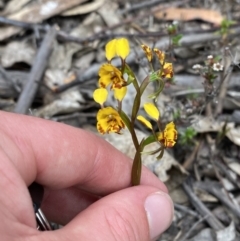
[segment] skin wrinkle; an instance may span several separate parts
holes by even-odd
[[[3,196],[0,201],[1,202],[1,206],[6,206],[6,209],[9,209],[9,206],[13,213],[13,211],[18,214],[16,217],[15,221],[18,221],[29,225],[32,226],[33,220],[35,220],[33,213],[26,212],[30,210],[26,207],[28,207],[32,205],[28,191],[27,192],[26,188],[20,191],[18,186],[22,183],[22,180],[19,174],[17,173],[15,168],[11,166],[13,163],[8,161],[8,158],[1,148],[0,153],[0,157],[1,161],[0,168],[0,183],[2,187],[1,189],[8,188],[8,196],[16,196],[16,198],[8,198],[6,204],[6,196]]]
[[[112,206],[111,207],[107,207],[104,211],[104,215],[106,222],[108,225],[113,237],[115,237],[115,240],[122,240],[122,237],[124,237],[124,241],[132,241],[137,240],[135,241],[143,240],[147,240],[145,239],[141,239],[139,238],[143,238],[136,235],[141,233],[140,231],[136,231],[131,223],[136,223],[136,221],[126,207],[126,205],[123,206],[125,206],[121,211],[121,212],[116,208]],[[128,239],[125,238],[128,237]],[[124,216],[123,214],[124,211]],[[138,219],[137,222],[139,221]]]
[[[115,215],[115,219],[118,226],[115,227],[115,233],[118,232],[120,232],[119,235],[120,236],[125,233],[127,238],[129,238],[126,240],[132,241],[134,235],[135,240],[140,240],[135,236],[136,232],[134,232],[134,229],[128,219],[123,216],[117,209],[116,211],[117,215]],[[111,226],[114,227],[114,225]],[[124,238],[126,241],[125,237]],[[120,231],[121,229],[121,233]]]
[[[104,158],[109,159],[113,159],[114,157],[109,158],[109,153],[104,153],[100,150],[98,145],[97,145],[94,154],[95,152],[95,157],[93,158],[94,162],[92,166],[94,168],[93,169],[89,171],[89,175],[86,178],[84,182],[82,182],[83,184],[88,183],[95,183],[99,178],[99,174],[103,173],[102,169],[104,168],[99,160],[103,159]],[[113,162],[110,170],[109,168],[104,170],[104,179],[103,176],[101,182],[105,183],[106,184],[104,185],[109,184],[109,186],[112,186],[112,188],[109,187],[107,192],[103,190],[98,190],[100,191],[102,196],[106,195],[117,190],[114,187],[115,186],[112,182],[117,181],[116,178],[115,171],[119,169],[119,162],[114,162],[114,160],[109,160]],[[124,184],[123,183],[124,187],[128,187],[130,184],[130,173],[129,175],[129,183]],[[128,163],[121,163],[121,165],[125,165]],[[123,176],[119,176],[120,179]],[[99,193],[95,192],[93,193],[97,194]],[[106,144],[108,143],[103,143]],[[130,166],[130,161],[129,164]]]
[[[102,165],[101,160],[104,158],[108,159],[107,158],[108,153],[102,153],[101,149],[99,149],[99,145],[96,145],[95,147],[95,151],[93,152],[92,153],[93,162],[91,168],[93,169],[89,169],[89,173],[88,174],[83,180],[80,187],[82,190],[88,190],[92,188],[93,187],[90,187],[88,183],[97,183],[99,178],[99,174],[101,174],[104,167]],[[104,176],[104,180],[102,176],[101,181],[101,182],[106,184],[111,183],[111,186],[113,186],[111,182],[112,177],[114,177],[112,169],[113,169],[111,164],[111,171],[108,167],[108,171],[107,173],[105,168]],[[107,193],[105,190],[100,189],[93,192],[95,195],[99,195],[104,196],[114,191],[114,187],[113,190],[108,190],[111,188],[106,188],[108,189]],[[83,185],[84,187],[84,188],[82,187]],[[111,175],[106,175],[109,174]]]
[[[36,177],[36,169],[37,171],[36,163],[33,153],[33,149],[31,143],[28,142],[27,139],[24,139],[15,134],[11,129],[5,126],[2,128],[0,130],[1,139],[0,144],[8,158],[13,164],[20,172],[22,177],[29,176],[28,180],[25,180],[28,186]],[[31,174],[30,176],[28,171],[28,175],[22,174],[29,168],[27,168],[29,165],[32,166],[31,170]],[[27,147],[29,155],[26,158],[25,152]],[[11,138],[8,137],[9,133],[10,131],[10,134]]]
[[[19,153],[18,154],[19,156],[17,161],[21,163],[21,165],[17,165],[16,167],[15,159],[11,161],[15,164],[16,168],[20,166],[22,167],[22,170],[26,170],[28,169],[27,166],[31,165],[31,175],[28,174],[29,178],[29,180],[25,180],[26,184],[29,185],[33,182],[32,181],[36,179],[37,173],[37,164],[36,159],[33,153],[34,153],[32,146],[30,142],[25,142],[27,141],[22,138],[19,138],[19,136],[13,136],[12,140],[13,140],[15,144],[18,149]],[[29,153],[28,157],[25,156],[26,149],[29,149],[28,153]],[[31,152],[31,157],[29,157]]]

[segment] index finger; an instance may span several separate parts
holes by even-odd
[[[89,132],[63,124],[32,117],[10,113],[0,112],[0,130],[3,140],[3,148],[14,163],[27,185],[35,180],[43,185],[51,188],[58,189],[76,186],[97,194],[107,194],[130,186],[132,161],[127,157],[101,138]],[[142,184],[156,187],[166,192],[166,188],[164,184],[160,182],[158,178],[146,168],[143,167],[141,182]]]

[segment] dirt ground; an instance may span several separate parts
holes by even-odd
[[[0,106],[2,110],[36,116],[90,130],[96,133],[96,116],[100,106],[93,99],[93,92],[98,86],[98,71],[102,64],[106,63],[105,46],[110,39],[127,38],[130,44],[130,54],[125,60],[134,72],[139,84],[150,74],[148,62],[140,44],[164,51],[166,55],[165,61],[173,64],[173,79],[164,80],[164,89],[156,100],[156,105],[160,111],[162,125],[174,121],[179,136],[174,147],[165,149],[162,159],[157,161],[156,156],[143,156],[143,163],[153,171],[167,186],[175,206],[174,220],[171,226],[161,237],[160,241],[234,241],[240,240],[240,121],[240,44],[239,40],[240,30],[240,0],[226,0],[222,1],[212,0],[199,1],[129,0],[91,0],[54,0],[48,1],[12,0],[8,1],[0,0]],[[135,150],[129,133],[125,130],[123,135],[112,134],[101,136],[129,156],[134,157]],[[127,115],[131,115],[135,91],[130,85],[122,103],[122,107]],[[140,113],[144,113],[143,108],[144,102],[149,101],[149,95],[157,90],[157,86],[154,82],[145,91],[141,98]],[[145,138],[152,133],[140,123],[135,123],[138,138]],[[113,96],[106,101],[107,106],[116,106]],[[116,57],[111,63],[118,67],[121,63]],[[159,68],[159,63],[156,58],[152,61],[154,68]],[[155,123],[152,128],[158,128]]]

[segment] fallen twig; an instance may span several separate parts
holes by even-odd
[[[53,40],[54,40],[57,32],[55,28],[51,28],[45,36],[34,62],[27,82],[24,87],[16,105],[14,112],[19,113],[26,114],[33,101],[38,88],[43,76],[45,70],[47,66],[48,60],[52,51],[53,44]]]
[[[228,197],[225,196],[223,192],[222,192],[218,183],[210,182],[212,181],[208,181],[204,183],[202,182],[198,182],[197,181],[196,186],[210,193],[220,200],[225,206],[229,208],[236,217],[240,218],[240,211],[239,207],[236,207],[233,202],[230,201]]]
[[[206,221],[209,225],[209,226],[215,230],[220,230],[224,228],[224,227],[221,222],[217,219],[205,205],[194,193],[192,189],[190,187],[185,181],[183,184],[183,187],[189,199],[192,204],[198,211],[200,213],[202,217],[206,217]]]

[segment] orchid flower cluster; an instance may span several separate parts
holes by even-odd
[[[121,134],[121,130],[127,127],[131,135],[136,151],[132,168],[132,185],[140,185],[142,159],[141,155],[144,151],[144,147],[154,142],[159,143],[159,149],[149,152],[149,154],[154,154],[159,153],[158,158],[159,160],[163,155],[164,149],[172,147],[175,145],[177,137],[177,131],[173,122],[168,123],[164,128],[161,122],[160,113],[155,103],[156,99],[162,91],[167,80],[171,79],[173,76],[173,68],[172,63],[165,62],[165,53],[156,48],[152,49],[146,45],[141,45],[142,48],[148,60],[151,71],[149,75],[139,84],[133,72],[126,62],[126,59],[130,52],[130,49],[128,40],[124,38],[114,39],[107,43],[105,50],[106,50],[106,57],[108,62],[102,65],[99,70],[99,79],[98,83],[99,87],[94,91],[93,96],[94,100],[100,104],[101,108],[97,114],[97,129],[99,133],[104,134],[114,133]],[[144,109],[146,113],[157,124],[158,130],[157,132],[151,123],[151,122],[144,117],[138,114],[141,102],[141,97],[148,84],[155,82],[157,83],[158,87],[155,93],[149,96],[149,103],[144,103]],[[127,87],[132,84],[136,90],[136,94],[133,98],[133,105],[132,112],[130,117],[126,114],[122,108],[122,102],[127,92]],[[152,131],[152,134],[145,139],[139,141],[134,128],[136,120],[140,122]],[[109,106],[103,106],[107,99],[109,91],[113,91],[115,100],[116,98],[117,107]],[[159,61],[160,67],[161,68],[155,71],[152,64],[154,54]],[[121,60],[121,67],[119,68],[115,67],[111,62],[114,57],[119,57]]]

